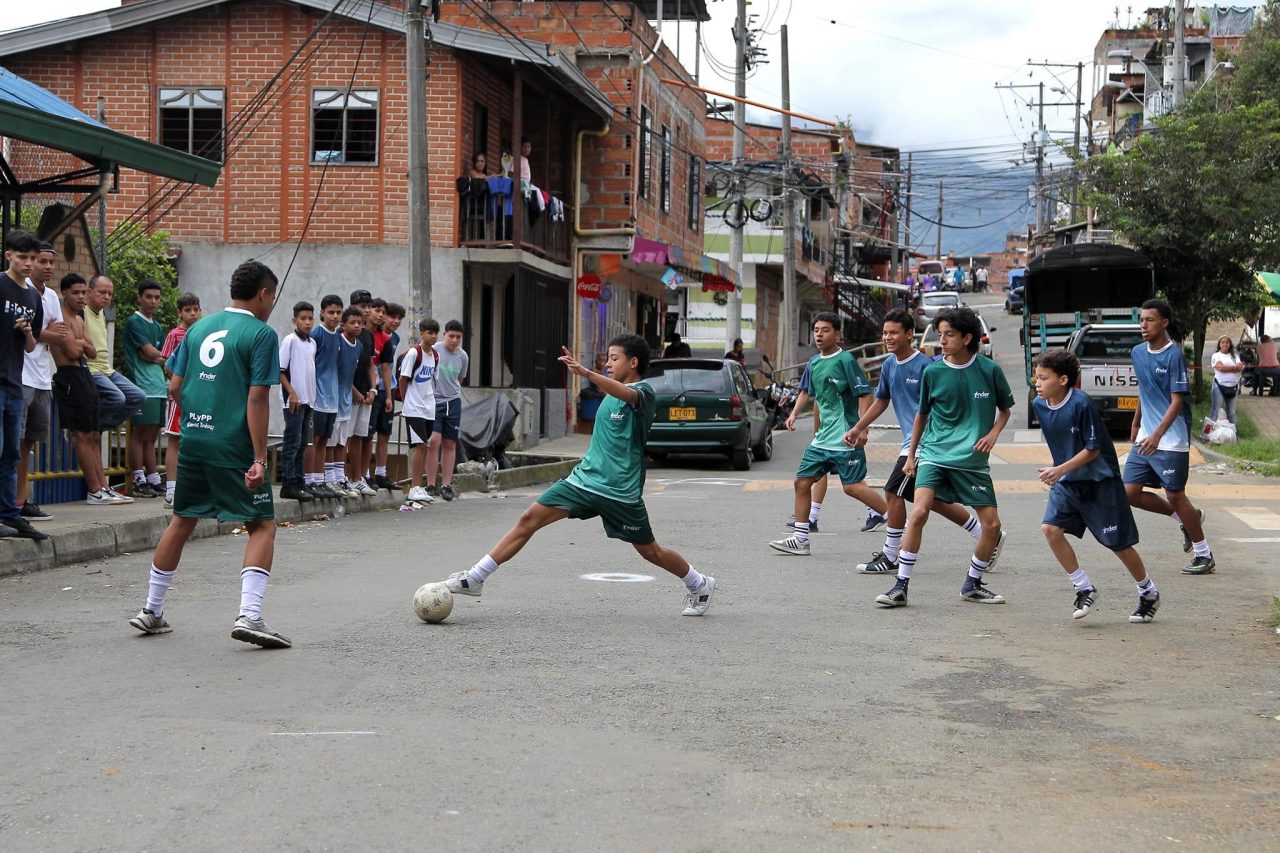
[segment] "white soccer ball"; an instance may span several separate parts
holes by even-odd
[[[439,623],[444,621],[450,614],[453,608],[453,596],[445,584],[438,582],[432,582],[424,585],[417,590],[414,596],[413,605],[415,612],[419,618],[428,623]]]

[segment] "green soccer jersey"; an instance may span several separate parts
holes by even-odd
[[[128,318],[125,327],[125,355],[126,367],[133,382],[150,397],[167,397],[167,384],[162,366],[142,358],[140,350],[144,345],[151,344],[158,352],[162,349],[164,338],[164,331],[159,323],[136,312]]]
[[[183,457],[202,460],[207,465],[247,469],[253,462],[253,448],[246,417],[249,389],[253,386],[273,386],[279,383],[279,346],[276,331],[243,309],[228,308],[200,320],[191,326],[173,357],[173,372],[183,378],[180,403],[182,412],[181,436]]]
[[[990,454],[974,451],[974,445],[992,429],[998,409],[1012,409],[1014,398],[1003,372],[992,359],[975,354],[966,365],[954,365],[942,360],[929,365],[922,373],[918,414],[927,420],[917,452],[917,460],[948,468],[977,471],[988,471]]]
[[[633,503],[641,500],[645,478],[645,442],[656,411],[655,393],[648,383],[640,382],[629,386],[639,394],[636,404],[630,404],[608,394],[599,408],[595,419],[590,446],[580,462],[566,479],[573,485],[615,501]]]
[[[859,419],[858,398],[871,393],[871,389],[855,358],[849,352],[841,350],[829,356],[815,355],[807,365],[808,385],[804,388],[814,399],[820,419],[820,425],[811,445],[819,449],[845,451],[851,449],[843,441],[843,436]]]

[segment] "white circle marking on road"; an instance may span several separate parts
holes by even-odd
[[[616,583],[641,583],[653,581],[654,577],[649,575],[628,573],[609,573],[588,573],[580,576],[583,580]]]

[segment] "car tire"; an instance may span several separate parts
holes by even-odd
[[[743,448],[732,451],[730,459],[735,470],[742,471],[746,471],[750,470],[752,461],[751,452],[748,448]]]
[[[771,430],[766,429],[761,442],[752,448],[752,455],[755,461],[761,462],[768,461],[772,458],[773,448],[773,435]]]
[[[648,454],[651,459],[656,462],[665,462],[668,457],[668,453],[661,451],[648,451]]]

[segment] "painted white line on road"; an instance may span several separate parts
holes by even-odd
[[[1275,512],[1264,507],[1252,506],[1234,506],[1225,509],[1250,527],[1257,530],[1280,530],[1280,515]]]
[[[641,583],[653,581],[655,577],[643,574],[621,573],[588,573],[580,576],[580,578],[586,580],[613,583]]]
[[[1263,544],[1280,543],[1280,537],[1267,537],[1241,538],[1225,537],[1227,541],[1240,543]]]
[[[316,731],[312,732],[272,732],[271,734],[275,736],[289,736],[293,737],[316,736],[355,736],[376,735],[375,731]]]

